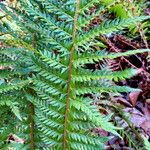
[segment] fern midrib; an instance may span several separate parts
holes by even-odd
[[[29,144],[30,149],[35,150],[36,146],[35,145],[35,121],[34,123],[35,109],[34,104],[31,102],[29,102],[29,107],[30,111],[29,114],[30,128],[30,146]],[[32,43],[33,48],[37,47],[36,46],[36,37],[34,33],[32,39],[33,40]],[[32,91],[31,92],[32,94]]]
[[[30,149],[35,150],[35,139],[34,141],[35,135],[35,123],[33,117],[35,115],[35,111],[34,106],[30,101],[29,105],[30,111],[29,117],[30,123],[30,146],[29,144],[30,148]]]
[[[80,4],[80,0],[76,0],[76,9],[74,19],[74,24],[73,28],[72,39],[73,43],[70,51],[70,58],[69,62],[68,75],[67,92],[66,103],[65,115],[64,122],[64,127],[63,142],[63,150],[67,150],[68,149],[67,146],[67,136],[68,130],[67,132],[68,122],[69,113],[70,101],[71,85],[72,73],[73,63],[74,57],[74,53],[76,45],[75,43],[76,41],[77,26],[79,13]]]

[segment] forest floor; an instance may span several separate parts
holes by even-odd
[[[127,80],[115,83],[118,85],[124,86],[128,86],[141,89],[141,91],[128,93],[129,94],[121,93],[121,96],[117,97],[112,100],[115,105],[119,105],[120,109],[121,108],[118,112],[121,119],[115,118],[115,121],[119,122],[120,126],[121,126],[127,131],[126,133],[122,133],[125,139],[121,140],[117,137],[114,137],[113,139],[108,142],[108,150],[114,149],[117,150],[133,150],[126,145],[131,145],[129,144],[130,142],[132,146],[133,145],[137,143],[133,141],[139,140],[138,141],[142,140],[141,139],[141,135],[145,135],[146,137],[150,139],[150,74],[149,61],[147,58],[149,54],[147,53],[142,53],[144,54],[133,55],[129,57],[123,57],[113,60],[109,60],[108,63],[109,66],[112,71],[116,71],[125,69],[129,68],[133,68],[137,69],[137,75]],[[132,39],[125,37],[127,36],[119,35],[113,35],[110,37],[101,37],[104,41],[107,46],[107,51],[112,52],[123,52],[127,51],[131,49],[140,49],[149,48],[150,44],[147,40],[145,44],[142,39]],[[103,134],[107,135],[109,133],[100,131],[100,134],[104,135]],[[130,114],[129,118],[124,116],[124,114]],[[125,134],[129,132],[129,135]]]

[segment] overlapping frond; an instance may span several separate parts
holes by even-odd
[[[58,16],[62,19],[65,19],[65,21],[69,22],[73,21],[73,16],[71,16],[67,10],[67,8],[66,10],[64,6],[64,9],[61,5],[60,7],[60,3],[56,1],[52,0],[46,1],[47,0],[42,1],[44,0],[37,0],[37,2],[39,2],[43,5],[44,5],[46,10],[50,13],[55,13],[53,14],[60,15]]]
[[[102,79],[115,80],[113,81],[126,80],[124,79],[129,78],[137,74],[137,70],[135,69],[128,69],[126,70],[113,72],[108,70],[103,70],[105,69],[101,70],[93,71],[82,69],[74,75],[73,76],[73,81],[76,82],[84,82],[82,83],[86,82],[97,81]]]
[[[121,0],[117,0],[111,3],[106,6],[103,5],[101,1],[96,0],[88,1],[83,0],[83,4],[81,3],[80,13],[81,15],[79,16],[78,23],[78,29],[79,31],[83,29],[81,28],[87,27],[92,21],[93,20],[97,17],[100,18],[100,14],[103,13],[112,7],[116,5],[116,3],[119,3],[117,2]],[[97,6],[95,10],[93,13],[91,10],[93,8],[95,8],[94,6],[96,5]],[[90,12],[90,14],[87,14],[87,12]]]
[[[100,26],[96,27],[95,27],[86,33],[85,33],[77,38],[77,45],[80,46],[81,46],[86,43],[93,39],[97,36],[101,34],[106,34],[118,31],[123,29],[136,23],[137,22],[142,21],[149,18],[149,16],[140,16],[142,17],[138,17],[126,19],[118,19],[111,21],[107,21],[101,24]]]
[[[144,52],[146,52],[150,51],[150,49],[141,49],[137,50],[130,50],[126,52],[121,53],[117,52],[119,53],[111,53],[109,54],[104,51],[97,51],[92,53],[92,54],[86,51],[78,55],[75,59],[73,64],[75,68],[77,68],[85,64],[90,63],[94,63],[104,59],[114,59],[118,57],[127,56],[136,54]]]

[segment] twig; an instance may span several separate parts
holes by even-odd
[[[141,26],[141,22],[138,26],[139,27],[139,31],[141,38],[142,39],[144,43],[146,48],[149,49],[149,48],[145,35],[143,30]],[[150,54],[150,53],[149,52],[149,54]]]

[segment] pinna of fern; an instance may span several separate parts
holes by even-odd
[[[10,61],[10,65],[15,64],[12,68],[17,69],[20,81],[18,82],[12,82],[8,76],[2,78],[10,80],[1,87],[0,92],[5,93],[13,92],[17,90],[18,92],[23,91],[25,102],[29,102],[32,104],[32,108],[25,107],[31,110],[29,116],[29,124],[26,126],[30,126],[28,132],[22,131],[30,135],[27,145],[23,148],[30,149],[46,149],[79,150],[95,150],[104,149],[104,144],[109,138],[98,136],[90,131],[98,126],[105,130],[117,135],[116,127],[109,121],[109,116],[108,118],[100,114],[97,106],[92,105],[93,100],[85,94],[90,94],[104,92],[104,93],[119,92],[127,92],[136,90],[128,87],[119,87],[106,81],[116,81],[128,78],[136,74],[138,72],[134,69],[111,73],[108,69],[98,70],[90,70],[85,67],[87,63],[94,63],[104,59],[111,59],[122,56],[126,56],[142,52],[146,52],[150,50],[129,51],[121,54],[107,54],[104,50],[100,50],[99,43],[101,42],[96,42],[96,37],[102,34],[106,34],[119,31],[137,22],[142,21],[149,18],[144,16],[133,18],[109,21],[105,21],[99,25],[91,28],[89,31],[83,29],[88,25],[92,18],[97,16],[97,12],[100,13],[104,11],[104,6],[98,0],[69,0],[65,1],[43,0],[29,0],[31,1],[19,0],[19,6],[10,10],[6,6],[2,5],[1,6],[16,22],[22,31],[23,35],[14,31],[11,27],[6,29],[11,33],[11,39],[3,38],[3,42],[9,46],[9,50],[5,48],[1,50],[1,55],[9,55],[20,50],[21,51],[17,57],[17,61]],[[98,10],[87,17],[85,14],[96,4]],[[36,142],[36,133],[40,137]],[[12,79],[16,79],[15,73],[13,77],[11,74]],[[11,69],[10,74],[13,73]]]

